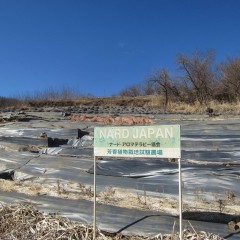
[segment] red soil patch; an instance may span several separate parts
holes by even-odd
[[[147,117],[115,117],[117,118],[111,117],[104,117],[96,116],[90,117],[83,115],[85,116],[79,116],[75,115],[70,118],[71,121],[86,122],[101,122],[107,124],[111,124],[130,125],[139,125],[152,124],[153,122],[153,120]]]

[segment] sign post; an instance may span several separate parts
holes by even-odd
[[[180,240],[182,240],[182,181],[181,166],[181,160],[179,157],[178,161],[179,175],[179,236]]]
[[[154,125],[152,126],[131,126],[99,127],[95,127],[94,132],[94,218],[93,222],[94,232],[94,240],[96,237],[96,163],[97,157],[122,157],[134,158],[138,157],[145,158],[174,158],[178,159],[179,171],[179,217],[180,239],[182,239],[182,188],[181,165],[181,157],[180,134],[180,125]]]
[[[97,158],[94,154],[94,201],[93,216],[93,239],[95,240],[96,238],[96,164]]]

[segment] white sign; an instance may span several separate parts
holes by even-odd
[[[116,127],[96,127],[94,130],[94,156],[107,156],[130,157],[168,158],[180,158],[181,154],[180,145],[180,125],[162,125],[160,126],[157,125],[153,126]]]

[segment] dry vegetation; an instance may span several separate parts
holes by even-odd
[[[110,205],[132,209],[150,210],[157,212],[164,212],[171,215],[176,216],[178,215],[178,199],[167,197],[160,193],[156,196],[152,196],[147,192],[143,190],[138,190],[136,193],[129,189],[124,189],[124,191],[120,188],[114,188],[110,186],[97,193],[97,202]],[[228,224],[234,217],[239,219],[240,207],[239,208],[240,200],[233,192],[229,191],[222,195],[212,193],[212,198],[215,200],[207,200],[209,193],[203,191],[205,189],[196,189],[194,200],[184,200],[183,205],[185,214],[193,212],[199,212],[195,219],[196,220],[211,221]],[[85,199],[93,201],[93,186],[74,182],[65,182],[63,183],[58,180],[55,184],[41,183],[30,181],[12,181],[0,179],[0,189],[6,192],[19,192],[33,196],[44,195],[68,199]],[[205,213],[208,212],[215,213],[215,217],[208,214]],[[235,230],[235,224],[231,229],[231,230]],[[239,223],[240,225],[240,218]]]
[[[45,214],[39,211],[33,205],[27,205],[11,204],[2,206],[0,210],[0,239],[7,240],[22,240],[26,239],[39,240],[51,240],[55,239],[64,240],[93,240],[93,230],[92,226],[85,224],[69,220],[69,219],[61,217],[55,214]],[[175,240],[179,239],[178,234],[173,232],[172,234],[166,235],[159,234],[153,237],[135,236],[124,236],[120,233],[116,234],[110,234],[106,232],[103,232],[97,229],[96,234],[96,240],[115,240],[119,239],[134,240],[139,240],[143,239],[148,240]],[[196,232],[193,228],[192,232],[186,229],[183,232],[183,239],[193,239],[204,240],[208,239],[215,240],[221,240],[224,239],[214,234],[203,232]]]
[[[180,54],[176,57],[177,69],[180,75],[172,76],[166,68],[158,69],[147,77],[144,81],[121,90],[117,96],[102,98],[93,97],[89,94],[84,96],[77,92],[73,89],[66,87],[62,89],[58,90],[50,88],[43,91],[37,91],[29,95],[12,98],[5,98],[0,96],[0,108],[8,107],[12,106],[17,107],[21,106],[30,107],[44,107],[49,106],[53,107],[60,106],[78,106],[82,105],[89,106],[103,106],[110,105],[140,107],[161,109],[168,112],[195,113],[204,113],[207,108],[212,108],[214,113],[221,114],[225,113],[240,114],[240,57],[230,58],[221,63],[215,63],[215,52],[211,50],[206,51],[197,51],[190,55]]]
[[[170,111],[175,112],[181,113],[200,114],[205,114],[207,108],[212,108],[216,116],[217,116],[220,114],[228,114],[239,115],[240,113],[240,103],[236,103],[234,104],[227,102],[222,102],[222,103],[215,101],[211,101],[206,105],[201,106],[198,101],[192,104],[183,103],[171,102],[169,103],[169,107]]]
[[[202,105],[197,101],[189,103],[182,101],[169,101],[167,107],[165,107],[165,103],[164,96],[155,94],[155,95],[136,96],[134,97],[126,96],[104,97],[84,97],[68,99],[37,100],[25,101],[20,101],[5,103],[0,106],[1,107],[12,107],[26,109],[36,108],[43,107],[57,107],[72,106],[76,107],[81,106],[108,106],[143,107],[147,109],[159,109],[165,112],[171,113],[194,114],[206,114],[206,108],[212,108],[216,116],[221,114],[225,115],[229,114],[234,115],[240,115],[240,102],[231,103],[226,101],[221,102],[214,100]]]
[[[110,124],[127,125],[140,125],[149,124],[153,123],[153,120],[147,117],[101,117],[99,116],[89,117],[85,115],[81,116],[73,115],[70,119],[71,121],[84,122],[101,122],[106,124]]]
[[[213,101],[209,101],[208,104],[201,105],[198,101],[190,103],[181,102],[177,101],[169,101],[167,108],[165,108],[164,101],[164,97],[160,95],[147,95],[149,96],[123,97],[116,97],[94,98],[77,98],[79,99],[61,101],[61,100],[50,101],[44,102],[46,101],[32,102],[30,105],[34,107],[55,106],[119,106],[142,107],[146,108],[159,109],[165,112],[173,113],[192,114],[205,114],[207,108],[212,108],[217,115],[222,114],[232,114],[236,115],[240,114],[240,102],[234,103]]]
[[[126,96],[104,97],[83,97],[68,99],[62,99],[40,100],[35,100],[27,102],[27,106],[34,107],[43,107],[52,106],[50,107],[59,106],[127,106],[136,107],[157,108],[161,108],[161,101],[162,97],[158,95],[152,95],[148,96],[140,96],[132,97]]]

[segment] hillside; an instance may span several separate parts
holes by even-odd
[[[4,110],[5,109],[8,111],[12,109],[30,109],[34,108],[55,107],[74,107],[76,108],[85,106],[88,107],[109,107],[113,108],[118,107],[128,107],[135,108],[152,109],[156,110],[160,113],[171,113],[194,114],[206,114],[207,109],[212,109],[213,113],[212,116],[225,115],[240,115],[240,103],[219,102],[215,101],[211,101],[207,104],[201,105],[198,102],[188,103],[176,101],[169,102],[167,108],[164,104],[164,98],[160,95],[144,95],[146,96],[128,97],[117,96],[109,97],[90,97],[68,98],[60,98],[54,99],[48,98],[44,99],[20,100],[15,99],[1,98],[2,100],[0,103],[0,109]]]

